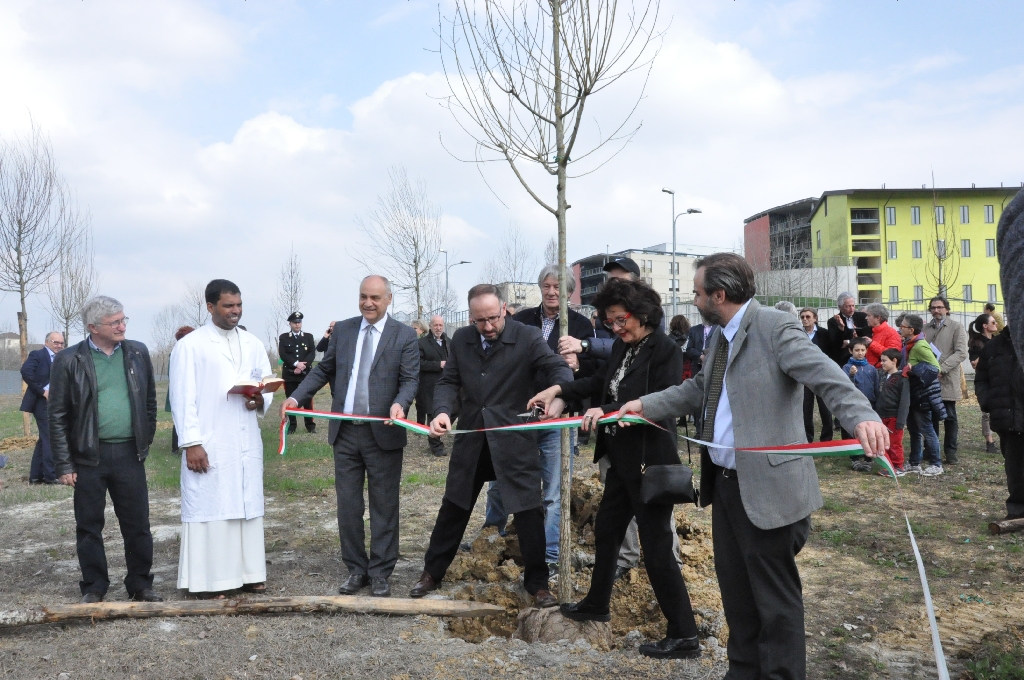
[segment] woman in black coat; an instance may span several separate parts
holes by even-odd
[[[642,465],[679,464],[673,418],[659,423],[665,430],[649,426],[623,428],[615,424],[598,425],[594,461],[608,455],[610,466],[606,477],[604,493],[595,522],[596,554],[590,590],[582,602],[561,605],[562,615],[575,620],[610,621],[609,605],[613,587],[617,555],[631,519],[636,518],[648,576],[667,623],[666,639],[639,647],[642,654],[657,658],[694,658],[700,655],[695,621],[684,579],[672,554],[671,504],[643,504],[640,499]],[[610,279],[592,302],[617,336],[603,371],[585,379],[553,386],[534,397],[530,404],[544,406],[547,418],[559,416],[566,402],[588,397],[600,407],[590,409],[584,416],[583,429],[591,429],[599,416],[619,410],[620,404],[680,383],[684,358],[675,342],[660,330],[663,313],[659,294],[642,282]]]
[[[975,389],[980,407],[991,416],[991,428],[999,434],[1009,495],[1006,502],[1007,514],[1006,519],[1018,519],[1024,517],[1024,372],[1018,359],[1007,327],[986,344],[980,355],[975,374]]]

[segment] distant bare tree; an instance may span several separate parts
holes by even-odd
[[[556,238],[552,237],[546,244],[544,252],[544,260],[545,266],[550,265],[557,265],[558,261],[558,243]]]
[[[151,357],[154,367],[154,372],[158,375],[167,375],[170,354],[175,342],[175,334],[179,327],[190,325],[184,321],[182,305],[165,305],[153,318],[151,328],[154,345],[150,350]]]
[[[20,356],[23,363],[27,357],[28,333],[27,297],[46,283],[57,265],[62,238],[68,216],[69,192],[59,172],[51,144],[33,120],[28,136],[0,143],[0,290],[18,293],[21,310],[17,313],[20,341]],[[23,415],[24,434],[28,436],[30,429],[28,413]]]
[[[288,317],[293,313],[301,310],[304,291],[304,280],[299,259],[293,248],[281,269],[272,304],[272,312],[274,316],[275,328],[280,328],[284,326]]]
[[[98,279],[95,266],[91,220],[89,214],[72,206],[69,210],[65,228],[61,235],[61,245],[56,270],[45,286],[52,318],[57,326],[63,329],[66,342],[70,345],[72,332],[85,334],[81,319],[81,311],[86,301],[96,294]]]
[[[493,256],[484,266],[483,277],[485,281],[496,284],[509,282],[515,297],[510,303],[522,298],[538,272],[536,251],[530,241],[522,232],[517,225],[513,224],[504,233]]]
[[[204,325],[209,318],[205,297],[205,285],[195,281],[186,282],[185,291],[178,305],[178,316],[181,325],[187,325],[198,328]]]
[[[436,272],[427,277],[424,285],[423,294],[424,314],[423,318],[429,321],[429,317],[438,314],[443,316],[455,312],[458,301],[455,292],[446,286],[444,272]]]
[[[410,182],[403,166],[396,166],[389,169],[390,187],[386,195],[378,195],[376,207],[368,213],[366,220],[357,219],[357,224],[370,239],[370,253],[356,257],[369,273],[377,273],[387,276],[395,290],[414,303],[416,318],[420,318],[424,312],[423,295],[426,282],[437,266],[442,243],[440,225],[441,209],[429,200],[424,182],[420,179],[414,184]]]

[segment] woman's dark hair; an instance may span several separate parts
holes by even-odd
[[[709,295],[720,290],[724,291],[726,300],[733,303],[742,304],[754,297],[756,290],[755,279],[753,270],[744,258],[736,253],[726,252],[720,252],[696,259],[693,265],[695,270],[704,269],[703,285],[705,292]]]
[[[214,279],[207,284],[205,291],[205,299],[207,303],[216,305],[223,294],[239,295],[240,291],[236,284],[228,280],[222,279]]]
[[[176,341],[181,340],[181,338],[196,330],[191,326],[186,325],[178,328],[174,336]]]
[[[984,341],[980,339],[984,336],[984,327],[994,316],[986,312],[979,315],[969,326],[969,346],[980,346]]]
[[[591,303],[598,311],[600,320],[605,321],[605,311],[612,306],[621,306],[629,313],[637,318],[644,326],[654,329],[659,327],[664,316],[660,294],[644,282],[612,278],[606,281],[595,296]]]
[[[671,320],[669,326],[670,332],[683,337],[689,333],[691,325],[687,318],[683,315],[676,315]]]

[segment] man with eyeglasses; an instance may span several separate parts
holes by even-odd
[[[64,337],[59,331],[52,331],[46,335],[43,348],[30,353],[21,368],[21,374],[26,386],[26,390],[19,410],[34,414],[39,434],[31,461],[29,480],[29,484],[60,484],[56,477],[49,439],[49,429],[47,411],[47,401],[49,394],[51,366],[54,358],[64,347]]]
[[[157,408],[153,370],[146,345],[125,339],[127,319],[118,300],[100,295],[85,303],[81,315],[88,337],[76,346],[56,355],[51,369],[48,411],[51,444],[59,482],[74,487],[74,506],[77,538],[76,545],[82,576],[80,583],[83,604],[102,601],[110,585],[103,539],[106,497],[109,492],[123,537],[127,572],[124,583],[131,600],[150,602],[163,601],[152,589],[153,543],[149,519],[148,490],[144,463],[155,433]]]
[[[460,430],[478,430],[523,422],[520,416],[534,392],[535,379],[544,376],[545,386],[572,381],[574,375],[566,362],[547,345],[539,329],[508,318],[499,288],[488,283],[471,287],[468,297],[471,325],[458,329],[452,337],[446,366],[434,390],[434,417],[431,423],[432,436],[440,436],[452,429],[451,416],[461,393]],[[506,513],[513,514],[525,565],[524,586],[538,607],[552,607],[558,602],[548,589],[548,569],[545,559],[545,536],[540,457],[535,432],[491,432],[460,433],[451,453],[444,497],[432,532],[420,581],[410,590],[410,597],[419,598],[437,588],[456,554],[483,483],[494,479]]]
[[[944,422],[944,456],[946,464],[958,464],[958,421],[955,403],[962,398],[961,382],[963,374],[962,364],[968,357],[968,336],[962,324],[949,316],[949,303],[944,297],[936,296],[929,302],[929,309],[933,320],[924,326],[925,339],[938,350],[939,370],[939,378],[942,400],[946,408],[947,416]],[[938,421],[934,425],[938,432]]]

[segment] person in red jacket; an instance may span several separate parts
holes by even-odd
[[[901,350],[902,346],[902,340],[899,332],[888,324],[889,312],[885,305],[878,303],[870,303],[864,309],[868,325],[872,329],[871,342],[867,351],[866,360],[873,366],[880,368],[880,359],[883,352],[887,349]]]

